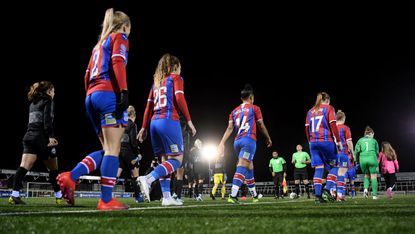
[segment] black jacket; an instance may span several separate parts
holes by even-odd
[[[128,121],[128,125],[125,129],[125,131],[121,139],[121,151],[125,153],[131,153],[135,155],[139,155],[139,143],[136,138],[137,136],[137,126],[134,122],[129,119]]]
[[[41,95],[34,98],[30,105],[29,110],[29,120],[28,124],[27,133],[31,132],[30,133],[38,135],[42,135],[46,136],[50,138],[54,138],[54,129],[53,125],[54,119],[54,103],[51,97],[47,95]]]

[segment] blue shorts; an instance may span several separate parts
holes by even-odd
[[[180,121],[176,120],[166,119],[159,119],[155,120],[151,120],[150,127],[150,133],[153,151],[156,156],[183,155],[183,139],[182,132],[180,124]]]
[[[116,95],[114,92],[106,91],[98,91],[92,93],[86,97],[85,103],[88,116],[93,125],[95,131],[97,135],[100,135],[102,128],[120,125],[127,126],[128,124],[128,117],[127,110],[124,110],[121,118],[116,119]]]
[[[338,159],[337,164],[339,168],[348,168],[349,159],[347,154],[342,153],[338,153],[337,158],[338,156]]]
[[[346,173],[345,178],[347,178],[351,181],[354,181],[356,178],[356,168],[354,167],[351,168],[350,167]]]
[[[337,150],[336,146],[334,142],[311,142],[310,145],[311,161],[311,165],[312,167],[321,166],[325,165],[330,167],[331,168],[335,166],[336,166],[338,160],[337,155]]]
[[[234,143],[234,148],[237,154],[238,154],[238,158],[242,158],[252,162],[256,151],[256,141],[249,137],[243,137],[239,139],[237,139]]]

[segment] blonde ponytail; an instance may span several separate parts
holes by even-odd
[[[120,11],[115,11],[115,13],[113,8],[110,8],[106,10],[105,15],[102,26],[102,30],[97,44],[98,47],[111,33],[116,31],[120,29],[124,24],[130,25],[130,20],[128,16],[124,13]]]

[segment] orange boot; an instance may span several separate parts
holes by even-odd
[[[115,198],[113,198],[107,203],[105,203],[101,198],[99,201],[97,207],[98,210],[106,211],[119,210],[125,210],[129,209],[129,206],[119,201]]]
[[[59,174],[56,179],[57,179],[57,183],[58,183],[62,192],[63,199],[64,198],[67,202],[67,203],[73,206],[75,203],[75,198],[74,194],[75,188],[75,183],[72,179],[71,176],[71,172],[64,172],[60,174]]]

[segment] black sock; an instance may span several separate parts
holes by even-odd
[[[193,196],[193,188],[191,187],[189,187],[189,198],[192,198]]]
[[[278,195],[278,187],[279,186],[275,185],[274,192],[274,196],[277,197]]]
[[[181,199],[182,190],[183,186],[183,180],[176,180],[176,194],[179,199]]]
[[[300,184],[295,184],[295,192],[298,196],[300,193]]]
[[[196,198],[198,194],[199,193],[198,188],[199,187],[197,183],[195,186],[194,184],[195,188],[194,186],[194,192],[193,194]]]
[[[305,184],[305,186],[306,192],[309,197],[310,194],[309,185],[307,184]]]
[[[199,186],[198,193],[199,191],[198,195],[201,194],[203,194],[203,183],[200,183]]]
[[[134,196],[137,198],[139,196],[140,192],[141,192],[139,187],[136,181],[137,181],[137,177],[132,177],[132,184],[134,191]]]
[[[280,186],[277,185],[276,188],[276,196],[280,196]]]
[[[54,192],[56,192],[60,191],[60,187],[57,183],[56,178],[58,175],[58,170],[50,170],[49,173],[49,180],[53,188]]]
[[[22,189],[23,185],[22,183],[25,176],[27,172],[27,170],[25,168],[21,167],[19,167],[16,172],[16,173],[14,177],[13,186],[13,190],[16,191],[20,191]]]

